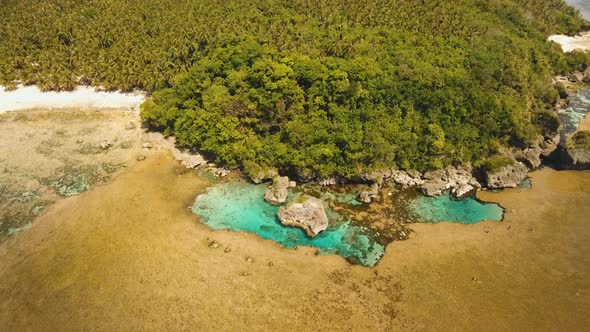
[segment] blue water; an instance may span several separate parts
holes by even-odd
[[[409,210],[419,221],[431,222],[435,223],[445,221],[457,222],[464,224],[473,224],[485,220],[502,221],[504,211],[498,204],[492,203],[483,203],[472,198],[456,199],[447,194],[435,197],[420,196],[409,202]]]
[[[232,182],[211,186],[207,192],[197,197],[192,207],[193,212],[201,217],[202,222],[214,229],[230,229],[236,231],[245,231],[258,234],[262,238],[275,241],[287,248],[293,248],[297,246],[312,246],[318,248],[321,254],[329,254],[336,253],[344,257],[354,257],[361,264],[367,266],[374,266],[383,254],[384,246],[374,241],[375,233],[364,227],[354,225],[343,219],[326,207],[330,222],[330,227],[313,238],[308,237],[300,228],[282,226],[277,218],[279,208],[269,204],[263,199],[266,188],[263,186],[250,184],[243,181],[232,181]]]
[[[322,193],[322,198],[333,202],[347,205],[352,206],[360,206],[365,204],[357,200],[358,195],[354,192],[350,193],[342,193],[326,191],[326,192]]]
[[[558,115],[565,128],[565,133],[571,133],[577,130],[579,122],[590,112],[590,89],[581,89],[578,93],[570,97],[569,98],[569,105],[567,108],[558,110]]]

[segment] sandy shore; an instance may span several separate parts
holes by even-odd
[[[42,92],[35,86],[26,86],[19,85],[16,90],[7,91],[0,85],[0,113],[8,111],[25,110],[41,107],[48,108],[69,108],[73,107],[80,108],[118,108],[139,109],[139,105],[145,100],[145,93],[128,93],[96,91],[91,87],[81,86],[70,92]]]
[[[570,52],[574,50],[590,50],[590,32],[585,32],[575,37],[563,35],[553,35],[548,38],[549,41],[555,42],[561,45],[563,52]]]
[[[511,211],[503,222],[487,222],[471,225],[444,223],[433,225],[414,225],[412,239],[391,244],[376,269],[349,265],[338,255],[316,256],[311,248],[288,250],[252,234],[209,230],[187,209],[196,195],[206,189],[207,181],[181,167],[165,152],[150,151],[147,159],[124,171],[113,180],[81,195],[59,201],[35,222],[30,230],[17,234],[0,246],[0,326],[5,330],[237,330],[247,326],[250,330],[293,329],[305,330],[479,330],[582,330],[590,325],[590,274],[590,228],[586,225],[590,211],[590,172],[558,172],[548,169],[533,173],[533,190],[509,190],[499,193],[481,193],[480,198],[499,202]],[[213,239],[223,244],[218,249],[209,248],[208,243]]]

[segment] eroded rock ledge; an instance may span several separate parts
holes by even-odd
[[[328,228],[328,218],[321,200],[312,196],[304,195],[296,202],[291,203],[285,207],[281,207],[278,214],[278,218],[283,225],[302,228],[309,237],[314,237],[324,230]]]

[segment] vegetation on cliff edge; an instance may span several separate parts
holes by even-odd
[[[75,1],[5,0],[0,13],[0,83],[11,87],[18,81],[54,90],[69,89],[80,83],[128,91],[138,87],[154,94],[142,107],[142,115],[148,124],[178,138],[180,145],[197,148],[226,166],[257,170],[272,166],[303,177],[357,174],[366,170],[387,167],[426,170],[456,163],[477,161],[491,155],[502,145],[523,145],[538,133],[545,133],[554,121],[547,113],[559,94],[550,81],[554,74],[587,68],[590,56],[579,51],[564,55],[557,45],[545,41],[550,33],[573,33],[589,25],[561,0],[370,0],[366,1],[256,0],[246,3],[234,0],[174,1],[169,0]]]

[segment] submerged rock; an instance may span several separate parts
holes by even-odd
[[[289,179],[290,178],[286,177],[277,176],[273,178],[273,182],[270,188],[266,192],[264,197],[266,201],[274,205],[280,205],[286,202],[288,194],[289,183],[290,183]]]
[[[283,225],[298,227],[303,229],[309,237],[314,237],[322,231],[327,229],[328,223],[328,219],[321,200],[310,196],[304,195],[298,202],[290,203],[287,207],[283,207],[279,210],[278,217],[280,221]]]
[[[99,145],[101,149],[105,150],[110,148],[111,146],[112,148],[112,143],[111,143],[107,141],[104,141],[99,144]]]
[[[376,199],[379,193],[379,186],[376,182],[374,184],[370,186],[369,190],[361,191],[358,196],[360,201],[364,203],[369,203],[373,200]]]

